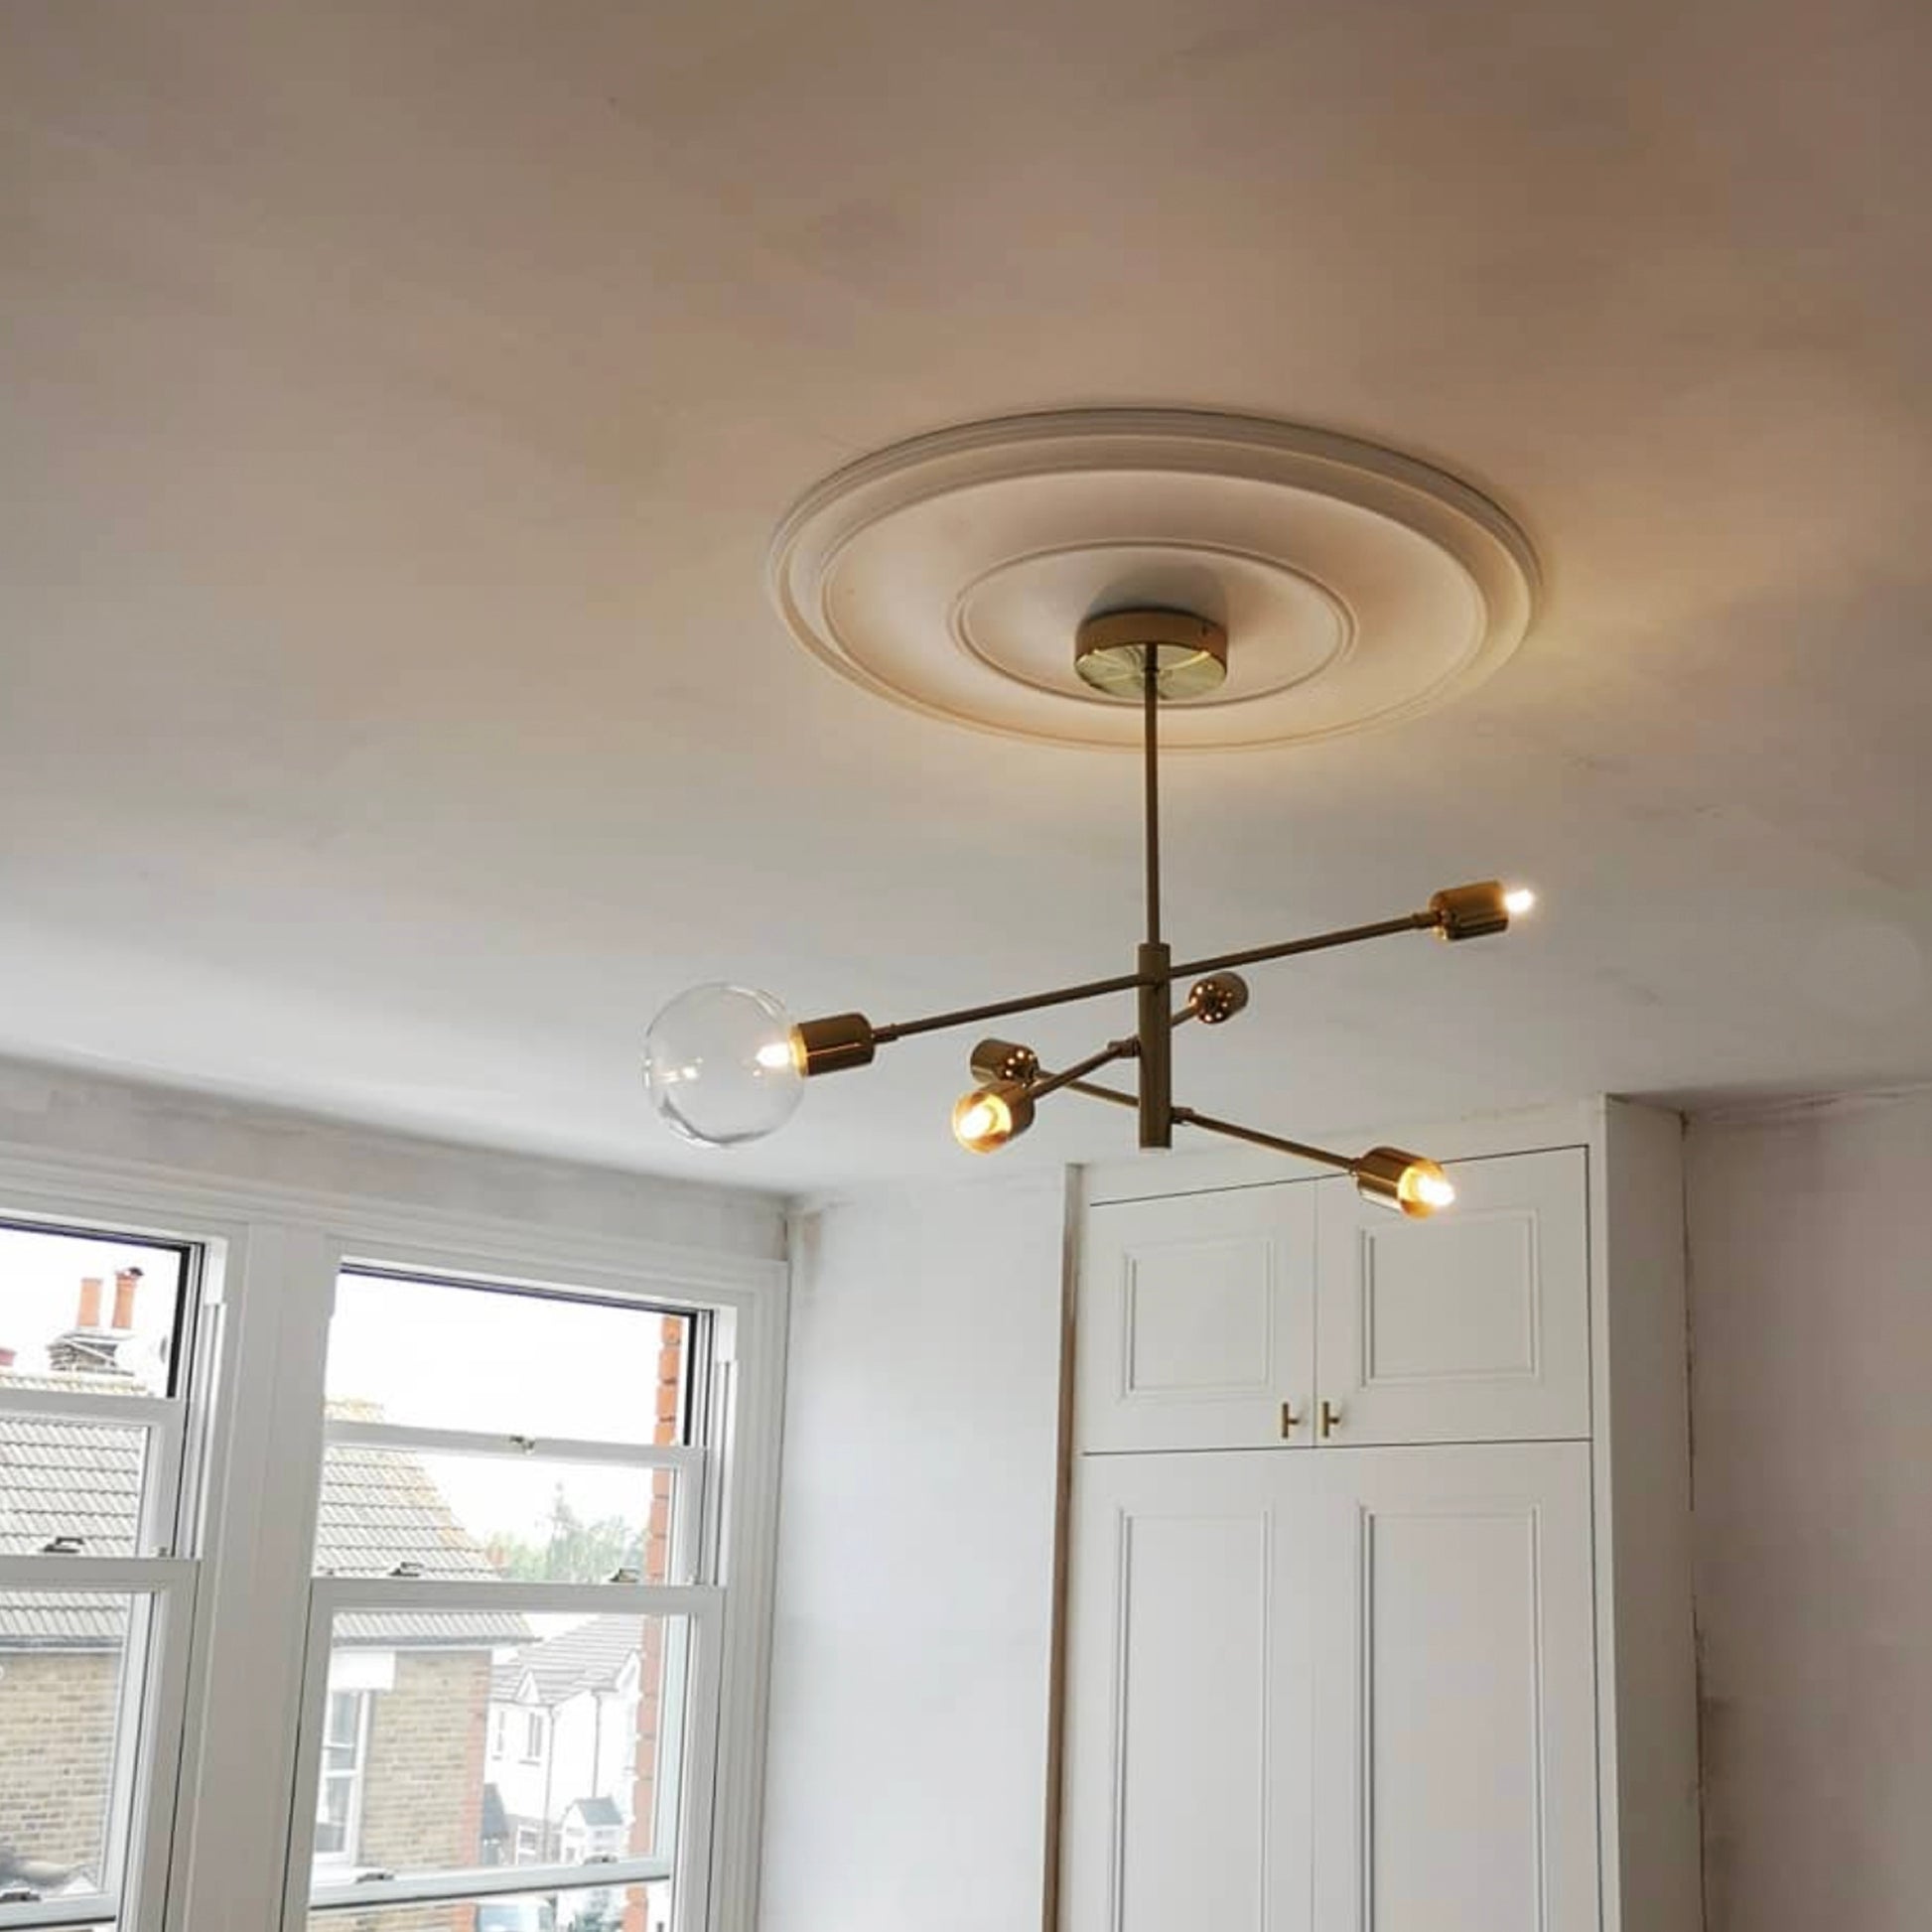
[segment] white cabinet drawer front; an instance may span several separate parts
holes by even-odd
[[[1589,1434],[1588,1287],[1586,1159],[1582,1150],[1566,1149],[1451,1165],[1458,1197],[1453,1208],[1429,1220],[1408,1220],[1361,1201],[1347,1181],[1319,1183],[1318,1394],[1341,1410],[1331,1441],[1344,1445],[1582,1438]]]
[[[1315,1615],[1317,1923],[1327,1932],[1595,1932],[1597,1906],[1596,1780],[1588,1448],[1578,1443],[1368,1451],[1318,1458],[1324,1502],[1315,1542],[1321,1573]]]
[[[1314,1227],[1313,1186],[1301,1184],[1099,1205],[1085,1217],[1077,1316],[1076,1443],[1082,1450],[1306,1446],[1312,1440],[1307,1419],[1312,1384]],[[1298,1426],[1285,1438],[1282,1432],[1283,1404],[1290,1404]]]
[[[1307,1526],[1311,1458],[1248,1454],[1089,1457],[1079,1469],[1073,1550],[1062,1924],[1065,1932],[1173,1932],[1179,1927],[1228,1932],[1310,1932]]]

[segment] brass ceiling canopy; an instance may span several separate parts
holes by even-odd
[[[1158,609],[1134,609],[1091,617],[1080,624],[1075,637],[1075,667],[1082,680],[1105,697],[1139,699],[1144,665],[1152,653],[1158,694],[1163,701],[1189,701],[1217,691],[1227,678],[1228,637],[1221,624],[1185,612]]]
[[[903,1038],[1109,996],[1134,995],[1136,1027],[1068,1065],[1048,1071],[1032,1045],[1003,1035],[981,1037],[967,1057],[973,1084],[951,1110],[954,1137],[969,1152],[993,1153],[1029,1130],[1040,1102],[1063,1090],[1135,1111],[1142,1148],[1167,1149],[1180,1125],[1344,1171],[1365,1197],[1413,1217],[1429,1216],[1453,1201],[1455,1189],[1437,1163],[1400,1149],[1379,1146],[1354,1157],[1206,1115],[1173,1099],[1173,1035],[1189,1021],[1214,1030],[1238,1018],[1250,1001],[1242,968],[1399,933],[1427,931],[1450,943],[1502,933],[1535,902],[1533,894],[1490,880],[1439,891],[1426,907],[1373,923],[1177,962],[1163,934],[1159,788],[1163,707],[1178,721],[1211,713],[1230,681],[1229,628],[1197,608],[1125,596],[1117,583],[1111,595],[1092,596],[1069,626],[1074,649],[1058,661],[1112,721],[1131,718],[1142,759],[1146,929],[1131,972],[886,1025],[854,1011],[795,1023],[775,997],[744,987],[717,983],[693,988],[661,1009],[646,1034],[643,1074],[647,1093],[669,1127],[694,1143],[723,1147],[760,1138],[788,1120],[810,1078],[870,1064],[880,1048]],[[1134,1062],[1138,1082],[1132,1092],[1094,1080],[1103,1067]],[[794,512],[773,555],[784,559],[800,515]],[[1177,1007],[1174,989],[1192,982]]]

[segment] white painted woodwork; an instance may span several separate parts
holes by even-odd
[[[1342,1418],[1329,1441],[1358,1444],[1587,1438],[1589,1432],[1588,1273],[1586,1156],[1578,1147],[1452,1164],[1455,1207],[1426,1220],[1409,1219],[1363,1199],[1347,1179],[1317,1182],[1317,1397],[1335,1404]]]
[[[1314,1555],[1311,1548],[1315,1458],[1247,1452],[1093,1456],[1083,1459],[1073,1535],[1070,1626],[1078,1635],[1068,1679],[1062,1924],[1072,1932],[1311,1932],[1309,1852],[1311,1826],[1310,1621]]]
[[[1085,1450],[1239,1448],[1310,1445],[1315,1325],[1313,1194],[1305,1184],[1112,1204],[1089,1212],[1079,1274],[1075,1427],[1077,1448]],[[1297,1427],[1284,1436],[1283,1404],[1297,1417]]]
[[[1221,1452],[1234,1403],[1181,1405],[1201,1434],[1164,1433],[1156,1449],[1073,1458],[1059,1932],[1129,1932],[1155,1924],[1265,1932],[1699,1932],[1698,1731],[1691,1579],[1680,1120],[1672,1114],[1601,1100],[1560,1117],[1386,1136],[1454,1157],[1457,1208],[1431,1223],[1410,1223],[1357,1203],[1346,1182],[1260,1179],[1249,1156],[1090,1173],[1082,1225],[1075,1441],[1152,1433],[1121,1398],[1121,1333],[1095,1284],[1117,1285],[1129,1247],[1211,1253],[1236,1213],[1247,1230],[1288,1224],[1310,1200],[1318,1224],[1312,1397],[1337,1403],[1342,1425],[1312,1455],[1284,1456],[1258,1404],[1248,1453]],[[1206,1321],[1233,1361],[1254,1329],[1225,1255]],[[1254,1539],[1260,1522],[1296,1545],[1262,1563]],[[1256,1740],[1238,1712],[1293,1727]],[[1214,1338],[1189,1335],[1190,1361],[1214,1362]],[[1265,1831],[1248,1809],[1257,1782],[1268,1792]],[[1147,1683],[1161,1651],[1171,1652],[1165,1689]],[[1266,1629],[1235,1614],[1268,1602]]]
[[[1316,1514],[1309,1557],[1312,1603],[1314,1922],[1326,1932],[1594,1932],[1597,1910],[1596,1746],[1588,1447],[1581,1443],[1359,1449],[1316,1459]]]

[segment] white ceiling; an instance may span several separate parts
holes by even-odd
[[[1172,772],[1170,917],[1182,947],[1204,951],[1409,908],[1439,885],[1500,871],[1541,885],[1548,917],[1507,941],[1446,949],[1418,940],[1262,973],[1239,1028],[1183,1041],[1184,1096],[1282,1128],[1614,1090],[1713,1096],[1932,1077],[1932,360],[1927,10],[1916,0],[1543,5],[1230,0],[716,5],[716,0],[353,0],[290,9],[13,0],[0,14],[5,513],[0,514],[0,1048],[514,1146],[796,1186],[944,1165],[965,1039],[923,1040],[812,1093],[789,1133],[737,1161],[683,1150],[645,1115],[633,1076],[640,1028],[663,996],[701,976],[766,983],[806,1012],[858,1005],[880,1020],[1128,965],[1139,882],[1132,759],[986,740],[869,700],[788,642],[762,598],[765,537],[796,492],[854,454],[958,419],[1077,403],[1162,402],[1278,414],[1400,446],[1468,477],[1522,520],[1549,570],[1541,627],[1477,695],[1430,721],[1309,750],[1188,760]],[[1027,1147],[1063,1155],[1122,1146],[1122,1122],[1072,1101]],[[1049,1056],[1121,1026],[1111,1009],[1040,1024]]]

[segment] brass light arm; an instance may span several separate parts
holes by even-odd
[[[1443,923],[1441,915],[1432,908],[1379,922],[1322,933],[1315,936],[1247,949],[1177,964],[1172,970],[1175,978],[1209,973],[1346,945],[1403,932],[1438,929]]]
[[[1355,1158],[1203,1114],[1189,1107],[1175,1106],[1173,1115],[1174,1122],[1353,1173],[1357,1166]]]
[[[1265,946],[1172,964],[1159,971],[1129,973],[875,1028],[872,1036],[880,1045],[915,1035],[1062,1004],[1068,1004],[1199,976],[1234,967],[1324,950],[1402,932],[1438,930],[1444,921],[1435,910],[1424,910],[1396,918]]]
[[[1137,1096],[1122,1090],[1081,1079],[1068,1082],[1065,1090],[1077,1093],[1131,1109],[1138,1109],[1139,1101]]]
[[[1362,1197],[1415,1217],[1424,1218],[1455,1200],[1455,1190],[1441,1167],[1429,1158],[1396,1148],[1380,1145],[1355,1158],[1205,1115],[1190,1108],[1174,1107],[1173,1117],[1175,1122],[1341,1171],[1352,1176]]]
[[[873,1037],[879,1043],[890,1043],[898,1039],[980,1022],[1138,989],[1144,982],[1142,974],[1136,972],[948,1012],[875,1028]]]
[[[1172,1118],[1176,1122],[1351,1173],[1358,1163],[1351,1157],[1201,1114],[1190,1107],[1174,1105]],[[1139,1106],[1135,1095],[1081,1078],[1060,1080],[1067,1090],[1129,1108]]]
[[[1104,1048],[1056,1073],[1042,1073],[1028,1087],[1029,1097],[1035,1100],[1064,1088],[1078,1088],[1087,1074],[1117,1060],[1138,1057],[1142,1045],[1137,1037],[1130,1036],[1110,1041]]]

